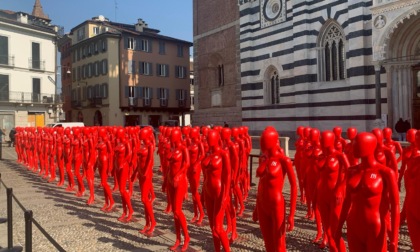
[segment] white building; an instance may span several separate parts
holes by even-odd
[[[8,134],[10,129],[16,126],[43,126],[47,124],[58,120],[60,109],[59,100],[56,94],[56,60],[57,56],[56,41],[58,28],[50,24],[50,20],[43,13],[39,0],[36,0],[32,14],[21,12],[16,12],[5,10],[0,10],[0,128],[5,128]]]

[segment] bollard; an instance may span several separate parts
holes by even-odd
[[[8,249],[12,249],[13,247],[13,222],[12,203],[12,199],[13,189],[11,188],[7,188],[7,212],[8,230]]]
[[[33,212],[30,210],[26,210],[24,214],[25,218],[25,251],[28,252],[32,252],[32,222]]]

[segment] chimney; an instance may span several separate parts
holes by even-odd
[[[28,23],[28,16],[26,14],[22,13],[18,13],[17,20],[19,22],[26,24]]]
[[[147,23],[143,20],[140,18],[139,18],[137,23],[135,25],[135,30],[139,32],[143,32],[143,29],[148,27]]]

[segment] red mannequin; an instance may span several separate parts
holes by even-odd
[[[350,166],[354,166],[358,164],[359,164],[359,159],[354,156],[354,140],[357,134],[357,129],[353,127],[349,127],[347,130],[347,136],[350,141],[345,145],[344,149],[344,153],[346,154],[350,164]]]
[[[44,175],[43,177],[44,179],[48,177],[49,176],[50,166],[49,158],[51,149],[50,150],[49,141],[49,135],[48,130],[47,128],[43,128],[42,140],[43,156],[44,170]],[[32,160],[32,156],[29,150],[29,164],[28,164],[30,167]],[[30,141],[28,143],[28,148],[30,151]],[[30,140],[30,138],[29,136],[28,140]]]
[[[248,165],[248,161],[249,155],[252,149],[252,144],[249,137],[245,135],[245,127],[241,126],[243,127],[239,127],[239,137],[242,139],[244,148],[243,153],[241,156],[240,170],[238,171],[241,173],[239,182],[241,186],[243,193],[244,201],[246,201],[248,196],[248,194],[250,187],[249,178]]]
[[[317,191],[316,191],[319,178],[319,172],[316,166],[316,161],[322,152],[319,137],[320,139],[320,132],[317,128],[312,128],[309,135],[307,144],[305,146],[306,163],[305,164],[305,180],[304,182],[307,202],[307,218],[311,219],[315,218],[317,229],[317,233],[316,237],[312,242],[317,242],[321,238],[322,234],[321,216],[318,209],[316,205]],[[326,240],[326,236],[325,233],[321,244],[325,245],[327,241]]]
[[[140,128],[138,127],[128,127],[126,131],[127,131],[129,137],[128,139],[130,146],[131,144],[133,154],[129,162],[129,179],[130,177],[131,178],[137,168],[138,164],[138,155],[136,154],[140,148],[140,142],[139,138]],[[131,198],[133,191],[133,181],[130,178],[129,182],[129,194]]]
[[[243,177],[244,173],[242,171],[243,167],[242,166],[243,157],[245,154],[245,147],[244,142],[240,137],[240,133],[239,128],[236,127],[232,129],[232,131],[233,143],[237,146],[238,150],[238,155],[239,161],[237,174],[236,183],[233,185],[235,198],[237,203],[239,203],[239,212],[237,208],[236,209],[238,213],[237,216],[242,216],[245,208],[244,205],[244,197],[242,187]]]
[[[298,135],[298,139],[296,140],[295,145],[296,150],[294,158],[294,165],[296,169],[296,172],[299,185],[300,193],[300,202],[304,203],[306,202],[306,198],[304,194],[303,177],[305,176],[302,174],[304,171],[303,163],[304,155],[304,145],[305,141],[304,136],[304,128],[303,126],[299,126],[296,130],[296,134]]]
[[[346,140],[343,138],[342,137],[342,128],[337,126],[333,128],[333,131],[335,135],[335,147],[337,151],[342,152],[347,144]]]
[[[279,136],[276,130],[272,127],[267,127],[262,133],[260,142],[262,155],[260,164],[257,170],[257,177],[260,178],[258,187],[256,207],[253,216],[254,221],[259,221],[261,230],[265,245],[266,251],[270,252],[279,251],[286,251],[285,231],[293,231],[294,225],[294,216],[296,207],[297,193],[297,184],[291,160],[278,151],[280,148],[278,140]],[[285,207],[285,202],[282,193],[285,175],[287,175],[290,185],[291,190],[290,207],[290,214],[286,218]]]
[[[377,161],[383,165],[388,167],[392,169],[395,173],[396,174],[398,174],[398,167],[396,158],[394,154],[389,148],[384,145],[383,140],[383,134],[381,129],[377,128],[376,128],[372,130],[372,133],[376,136],[377,140],[377,146],[375,150],[375,157]]]
[[[163,177],[162,192],[166,192],[167,200],[167,206],[165,210],[163,211],[166,213],[170,213],[172,210],[172,201],[171,201],[169,192],[167,188],[168,184],[167,176],[170,168],[169,169],[169,164],[168,155],[170,155],[170,147],[171,149],[170,142],[170,138],[172,130],[172,128],[168,127],[166,127],[163,132],[166,134],[163,136],[159,150],[162,149],[163,155],[163,160],[161,160],[162,171]]]
[[[50,167],[50,178],[47,182],[51,182],[55,180],[56,176],[56,164],[55,160],[56,154],[56,148],[54,138],[56,133],[53,128],[49,128],[49,149],[50,147],[49,155],[47,158],[49,159]]]
[[[85,173],[90,193],[89,200],[88,198],[87,204],[89,205],[93,204],[94,200],[94,168],[97,158],[97,154],[95,146],[96,146],[94,139],[93,132],[91,132],[97,130],[92,127],[85,127],[84,130],[84,151],[88,152],[89,154],[87,155],[88,159],[86,160]]]
[[[190,135],[191,127],[189,126],[184,126],[186,127],[182,127],[181,132],[182,130],[184,145],[186,146],[190,146],[191,144],[191,140]]]
[[[62,127],[58,127],[55,136],[56,154],[56,158],[59,169],[59,181],[57,184],[57,186],[62,186],[64,183],[64,155],[63,157],[64,151],[63,139],[64,135],[64,130]]]
[[[412,243],[414,252],[420,252],[420,239],[419,241],[420,233],[420,176],[420,153],[416,153],[411,162],[411,168],[407,169],[405,177],[406,177],[408,187],[406,187],[407,192],[406,197],[406,203],[405,203],[407,223],[409,233]],[[420,131],[416,132],[415,140],[416,146],[420,146]]]
[[[69,128],[65,128],[64,133],[63,141],[64,149],[64,155],[63,153],[66,170],[68,181],[68,186],[65,191],[73,191],[74,189],[75,184],[74,177],[72,171],[73,156],[72,145],[72,138],[71,129]]]
[[[104,206],[100,209],[105,212],[111,211],[114,205],[114,201],[112,195],[110,187],[107,181],[108,179],[108,174],[112,173],[113,165],[111,159],[109,158],[113,156],[113,149],[111,144],[108,138],[107,132],[105,128],[99,128],[99,139],[98,144],[95,146],[99,153],[98,152],[99,163],[98,163],[101,180],[101,185],[103,189],[104,193],[105,201]]]
[[[407,177],[409,176],[405,176],[407,170],[408,171],[412,167],[413,163],[412,161],[413,157],[418,156],[420,153],[417,146],[416,145],[416,134],[417,130],[415,129],[409,129],[406,134],[406,138],[407,140],[410,144],[411,145],[405,148],[404,147],[402,158],[402,164],[400,170],[398,181],[398,186],[399,190],[401,187],[401,183],[403,176],[404,178],[404,182],[405,188],[406,188],[410,187],[409,183],[412,181]],[[404,223],[406,219],[406,204],[408,196],[408,192],[406,189],[406,195],[402,209],[400,219],[400,224]]]
[[[136,168],[132,176],[131,180],[134,181],[136,177],[139,179],[139,182],[141,194],[141,200],[143,204],[145,211],[145,215],[146,223],[144,227],[140,232],[148,235],[152,234],[156,225],[156,221],[155,221],[152,203],[152,194],[153,186],[152,182],[153,172],[154,157],[153,150],[153,146],[150,141],[150,137],[153,133],[150,128],[145,128],[140,129],[140,139],[139,139],[142,143],[135,154],[138,155],[138,163]]]
[[[117,138],[116,140],[117,144],[114,149],[116,165],[116,172],[119,188],[120,193],[122,201],[123,211],[122,215],[117,219],[122,222],[127,222],[131,221],[132,217],[133,211],[129,194],[126,189],[126,183],[128,182],[129,168],[128,163],[130,159],[132,154],[131,147],[126,138],[125,132],[124,128],[118,128],[117,133]]]
[[[345,251],[344,239],[340,239],[340,244],[335,244],[333,237],[337,228],[339,218],[345,193],[345,173],[350,165],[345,154],[335,149],[335,136],[333,132],[329,131],[323,131],[321,138],[321,143],[323,151],[317,161],[317,165],[320,172],[320,175],[317,187],[317,200],[316,204],[321,216],[323,230],[328,239],[330,251],[338,251],[339,246],[341,251]],[[321,244],[321,248],[325,248],[325,244]]]
[[[225,209],[227,207],[230,193],[231,173],[231,167],[228,153],[219,146],[220,136],[216,130],[210,130],[207,137],[208,147],[209,145],[209,151],[202,162],[204,174],[205,172],[203,187],[205,198],[204,198],[210,225],[212,232],[215,251],[220,251],[220,245],[222,245],[224,251],[230,251],[229,242],[227,234],[223,228],[223,224]]]
[[[234,242],[238,236],[236,226],[236,210],[232,202],[232,198],[235,194],[234,186],[238,184],[238,180],[239,162],[240,164],[239,155],[239,146],[231,141],[231,129],[226,127],[222,129],[221,139],[222,137],[222,147],[229,155],[231,175],[231,185],[229,191],[229,196],[228,203],[226,211],[227,223],[228,228],[227,233],[232,232],[230,242]]]
[[[198,189],[200,185],[201,167],[201,162],[205,155],[204,151],[204,147],[200,139],[200,133],[198,128],[192,128],[189,133],[190,145],[188,145],[188,149],[190,158],[190,165],[187,172],[187,176],[190,187],[190,189],[192,196],[194,212],[194,216],[191,222],[194,223],[194,221],[197,225],[201,225],[204,215],[203,207],[201,202],[200,195]]]
[[[182,247],[182,251],[186,251],[188,247],[190,239],[187,228],[187,224],[185,216],[182,210],[182,204],[186,193],[188,189],[187,179],[186,176],[187,170],[190,165],[189,152],[182,142],[181,130],[178,128],[174,128],[171,133],[170,139],[171,141],[171,146],[170,151],[165,154],[168,161],[167,186],[167,190],[172,207],[172,211],[174,216],[174,221],[176,233],[176,243],[169,249],[176,250],[181,242],[181,228],[184,236],[184,243]]]
[[[74,156],[73,160],[73,164],[74,172],[76,176],[78,184],[78,190],[76,194],[79,197],[83,196],[85,191],[85,189],[81,173],[80,172],[81,167],[83,159],[82,152],[82,139],[80,135],[80,130],[82,130],[78,127],[75,127],[72,129],[74,138],[73,137],[72,146],[72,152]]]
[[[111,163],[113,164],[112,175],[114,179],[114,186],[112,190],[114,192],[118,190],[119,189],[117,172],[118,170],[116,166],[116,162]],[[112,142],[113,149],[115,149],[117,145],[117,134],[118,128],[115,126],[110,129],[111,131],[110,138],[111,144]],[[114,160],[114,157],[111,158]]]
[[[390,244],[389,251],[393,252],[397,251],[399,225],[399,195],[394,171],[388,167],[382,165],[375,159],[375,149],[377,146],[377,138],[371,133],[364,132],[358,134],[355,140],[354,152],[355,156],[361,158],[361,164],[349,168],[346,175],[346,194],[335,237],[337,243],[342,236],[342,228],[345,221],[347,222],[347,234],[349,250],[358,252],[387,251],[386,220],[389,208],[391,213],[391,230],[389,240]]]
[[[402,160],[402,156],[403,152],[402,148],[399,142],[392,140],[392,129],[390,128],[385,128],[383,129],[384,145],[389,148],[394,155],[395,156],[397,152],[399,154],[399,158],[397,159],[397,163],[398,163]]]

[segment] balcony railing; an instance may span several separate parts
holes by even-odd
[[[45,70],[45,61],[38,60],[34,60],[31,58],[30,57],[28,61],[29,65],[28,67],[33,70]]]
[[[1,92],[0,95],[0,102],[21,103],[37,103],[52,104],[61,103],[63,102],[62,97],[61,95],[51,94],[45,94],[43,93],[39,94],[27,92],[21,92],[11,91],[9,92]]]
[[[82,102],[79,100],[75,101],[72,101],[71,103],[71,107],[74,109],[81,109],[82,107]]]
[[[186,100],[178,100],[178,106],[182,108],[186,107]]]
[[[90,99],[90,106],[93,107],[101,107],[103,103],[103,99],[101,98],[94,98]]]
[[[168,99],[160,99],[160,106],[163,107],[167,107],[168,105]]]
[[[14,66],[14,56],[2,55],[0,55],[0,65]]]
[[[128,105],[131,107],[137,107],[138,105],[138,98],[130,97],[128,99]]]

